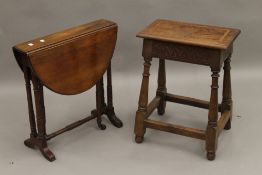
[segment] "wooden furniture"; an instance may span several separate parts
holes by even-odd
[[[217,146],[217,140],[220,133],[223,129],[230,129],[232,116],[232,106],[230,68],[230,61],[233,49],[233,42],[239,34],[241,30],[235,29],[194,24],[160,19],[155,21],[139,33],[137,37],[143,38],[143,50],[142,54],[144,58],[144,69],[139,101],[139,106],[136,114],[135,127],[135,139],[137,143],[143,142],[144,135],[147,128],[168,132],[204,140],[206,141],[207,159],[214,160]],[[166,82],[165,59],[208,66],[211,68],[212,76],[212,80],[210,102],[202,100],[167,93]],[[166,123],[149,119],[150,114],[157,108],[158,114],[162,116],[165,112],[166,102],[172,102],[208,109],[209,111],[207,129],[205,130],[190,128],[174,124]],[[159,58],[158,83],[158,87],[156,92],[156,96],[148,105],[148,99],[149,73],[152,57]],[[218,84],[219,72],[224,62],[223,100],[221,104],[218,103]],[[218,119],[218,112],[221,112],[221,117]]]
[[[26,84],[26,88],[28,104],[30,126],[31,130],[30,138],[23,143],[30,148],[38,147],[45,158],[50,161],[55,161],[55,156],[48,148],[47,141],[58,135],[77,127],[91,120],[97,118],[98,127],[103,130],[107,128],[102,122],[101,116],[105,113],[115,127],[122,127],[122,122],[116,116],[114,110],[112,96],[111,69],[111,60],[114,50],[117,38],[117,24],[107,20],[98,20],[93,22],[76,27],[60,32],[19,44],[13,47],[13,51],[18,64],[23,71]],[[57,93],[65,95],[73,95],[81,93],[93,87],[96,84],[96,109],[92,111],[90,116],[71,124],[60,130],[51,134],[46,134],[46,119],[44,102],[43,85]],[[103,75],[107,70],[107,105],[104,98]],[[34,93],[36,116],[34,112],[30,81],[32,81]]]

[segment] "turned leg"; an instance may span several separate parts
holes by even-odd
[[[34,88],[35,101],[36,113],[37,122],[38,134],[37,141],[33,141],[36,146],[38,146],[42,154],[46,159],[50,161],[54,161],[55,159],[55,157],[53,153],[49,150],[47,146],[46,135],[46,120],[44,103],[43,90],[43,86],[37,77],[33,76],[32,75],[32,80]]]
[[[222,113],[227,110],[231,111],[230,112],[230,117],[224,128],[224,129],[229,130],[231,127],[232,115],[233,107],[232,96],[231,85],[231,81],[230,68],[231,70],[230,63],[231,59],[230,57],[226,59],[224,63],[224,70],[223,87],[223,93],[222,104],[222,108],[221,113]]]
[[[101,82],[101,101],[103,109],[107,108],[106,107],[105,99],[104,92],[104,82],[103,77],[102,75]]]
[[[103,124],[102,123],[103,106],[102,100],[102,96],[103,92],[102,93],[103,87],[102,89],[103,83],[103,78],[102,78],[97,82],[96,87],[96,109],[95,114],[97,118],[97,122],[98,126],[101,130],[105,130],[106,128],[107,127]]]
[[[35,116],[33,107],[32,96],[30,80],[31,74],[30,76],[30,71],[28,67],[24,66],[23,68],[24,74],[25,83],[26,87],[27,97],[28,104],[29,120],[31,133],[30,134],[30,138],[34,138],[37,137],[36,124],[35,120]],[[25,142],[25,145],[32,148],[34,146],[29,144],[30,143]]]
[[[218,85],[219,71],[215,70],[212,70],[212,81],[211,90],[210,103],[208,117],[208,124],[206,134],[206,143],[207,159],[210,160],[214,160],[215,158],[215,154],[217,147],[218,127],[217,129],[218,111]]]
[[[143,142],[144,132],[145,134],[144,120],[147,109],[148,101],[148,92],[149,80],[150,72],[149,74],[151,63],[152,58],[144,58],[145,61],[144,66],[143,76],[140,93],[139,100],[139,104],[138,109],[136,113],[135,126],[135,140],[137,143],[141,143]]]
[[[107,71],[107,104],[106,113],[108,118],[113,125],[119,128],[121,128],[123,125],[122,121],[115,115],[113,104],[113,100],[112,83],[112,77],[111,68],[111,64],[109,64]]]
[[[166,91],[167,91],[166,86],[166,75],[165,64],[165,60],[163,59],[159,59],[159,63],[158,76],[158,86],[156,95],[161,97],[159,105],[157,108],[158,113],[159,115],[163,115],[165,112],[166,103],[165,99]]]

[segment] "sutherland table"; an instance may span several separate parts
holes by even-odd
[[[55,160],[55,156],[48,148],[47,141],[58,135],[70,130],[84,123],[96,118],[98,126],[101,130],[107,128],[102,123],[101,115],[106,114],[110,121],[117,127],[121,127],[122,123],[115,115],[112,99],[111,66],[111,60],[115,47],[117,36],[117,27],[116,23],[106,20],[98,20],[96,21],[53,34],[20,44],[13,47],[13,52],[18,63],[24,74],[27,95],[31,133],[29,139],[25,140],[25,145],[31,148],[38,147],[45,158],[51,161]],[[93,87],[96,84],[96,109],[92,111],[90,116],[71,124],[60,130],[51,134],[46,134],[46,120],[44,103],[43,86],[44,86],[57,93],[65,95],[73,95],[81,93]],[[103,82],[103,75],[107,70],[107,104],[105,104]],[[36,117],[34,112],[30,81],[32,81],[34,90]]]
[[[135,129],[135,139],[137,143],[143,142],[144,135],[147,128],[168,132],[204,140],[206,141],[207,159],[214,161],[217,144],[218,136],[223,129],[230,129],[231,126],[232,112],[231,81],[230,76],[230,61],[233,49],[233,42],[239,34],[241,30],[235,29],[194,24],[167,20],[156,20],[137,35],[137,37],[143,38],[143,50],[142,54],[145,59],[143,76],[139,100],[139,106],[136,114]],[[178,61],[208,66],[211,68],[212,76],[212,80],[210,102],[192,98],[167,93],[166,84],[165,59],[169,60]],[[206,130],[185,127],[179,125],[166,123],[149,119],[150,114],[157,108],[159,116],[165,114],[166,101],[172,102],[208,109],[208,122]],[[148,104],[148,99],[149,73],[152,57],[159,58],[158,82],[158,86],[155,98]],[[218,103],[218,84],[219,72],[224,62],[223,100],[221,104]],[[221,117],[218,119],[218,112],[221,112]]]

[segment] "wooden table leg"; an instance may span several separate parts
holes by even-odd
[[[215,70],[212,70],[212,79],[211,92],[209,109],[208,118],[208,123],[206,136],[206,143],[207,159],[210,160],[214,160],[215,158],[215,154],[217,147],[217,143],[218,131],[217,127],[218,113],[218,90],[219,86],[218,85],[219,71]]]
[[[97,82],[96,87],[96,111],[95,111],[96,113],[95,114],[97,118],[97,122],[98,126],[101,130],[105,130],[106,128],[107,127],[103,124],[102,123],[102,118],[101,118],[103,113],[102,98],[102,94],[103,78],[102,78]]]
[[[138,143],[142,143],[145,131],[144,121],[146,112],[147,112],[148,98],[148,91],[150,71],[151,62],[152,58],[148,58],[144,57],[145,62],[144,65],[143,77],[141,87],[139,99],[139,104],[138,109],[136,113],[135,126],[135,141]]]
[[[163,115],[165,112],[166,103],[165,98],[167,90],[166,87],[166,77],[165,60],[163,59],[159,59],[159,63],[158,76],[158,86],[156,95],[161,97],[160,100],[160,102],[158,108],[157,107],[158,113],[159,115]]]
[[[224,129],[229,130],[231,127],[232,116],[233,106],[232,98],[231,83],[231,78],[230,71],[231,67],[230,65],[231,59],[230,57],[226,59],[224,63],[224,72],[223,85],[223,89],[222,108],[221,113],[222,113],[227,110],[231,111],[230,112],[230,117],[224,128]]]
[[[102,75],[101,82],[101,98],[102,108],[105,109],[106,107],[105,99],[104,92],[104,80]]]
[[[46,134],[46,121],[45,110],[44,101],[43,90],[43,86],[39,79],[33,75],[32,76],[32,83],[33,81],[35,99],[36,113],[37,122],[38,134],[37,141],[35,141],[36,146],[38,146],[42,154],[46,159],[50,161],[54,161],[55,160],[55,156],[54,155],[49,149],[47,145]]]
[[[24,66],[23,69],[24,73],[24,77],[25,81],[27,95],[28,107],[29,116],[30,128],[31,132],[30,134],[30,138],[34,138],[37,137],[36,124],[35,120],[35,116],[33,107],[32,96],[31,88],[30,77],[31,77],[29,68],[26,66]],[[27,142],[25,142],[25,145],[32,148],[34,146],[32,145],[31,145]]]
[[[118,128],[121,128],[123,125],[122,121],[117,117],[114,110],[113,101],[112,83],[112,78],[111,67],[111,63],[110,63],[107,70],[107,104],[106,113],[108,118],[112,124]]]

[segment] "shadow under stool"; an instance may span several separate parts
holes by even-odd
[[[149,128],[200,139],[206,141],[207,160],[215,160],[218,138],[219,135],[223,129],[229,130],[231,128],[232,112],[233,107],[231,89],[230,62],[233,49],[233,42],[240,33],[240,30],[236,29],[196,24],[158,19],[136,35],[143,39],[143,48],[142,55],[144,58],[144,68],[139,100],[139,105],[136,113],[135,126],[135,140],[138,144],[143,142],[146,128]],[[202,65],[210,67],[212,80],[210,102],[206,101],[167,93],[166,82],[165,60],[170,60]],[[158,114],[162,116],[165,112],[166,102],[172,102],[207,109],[209,110],[207,126],[206,130],[196,129],[149,119],[152,112],[157,108]],[[148,93],[150,70],[151,62],[152,58],[159,58],[158,81],[158,87],[154,99],[148,104]],[[224,64],[223,91],[222,103],[218,103],[218,84],[219,72]],[[217,115],[221,111],[221,118]]]

